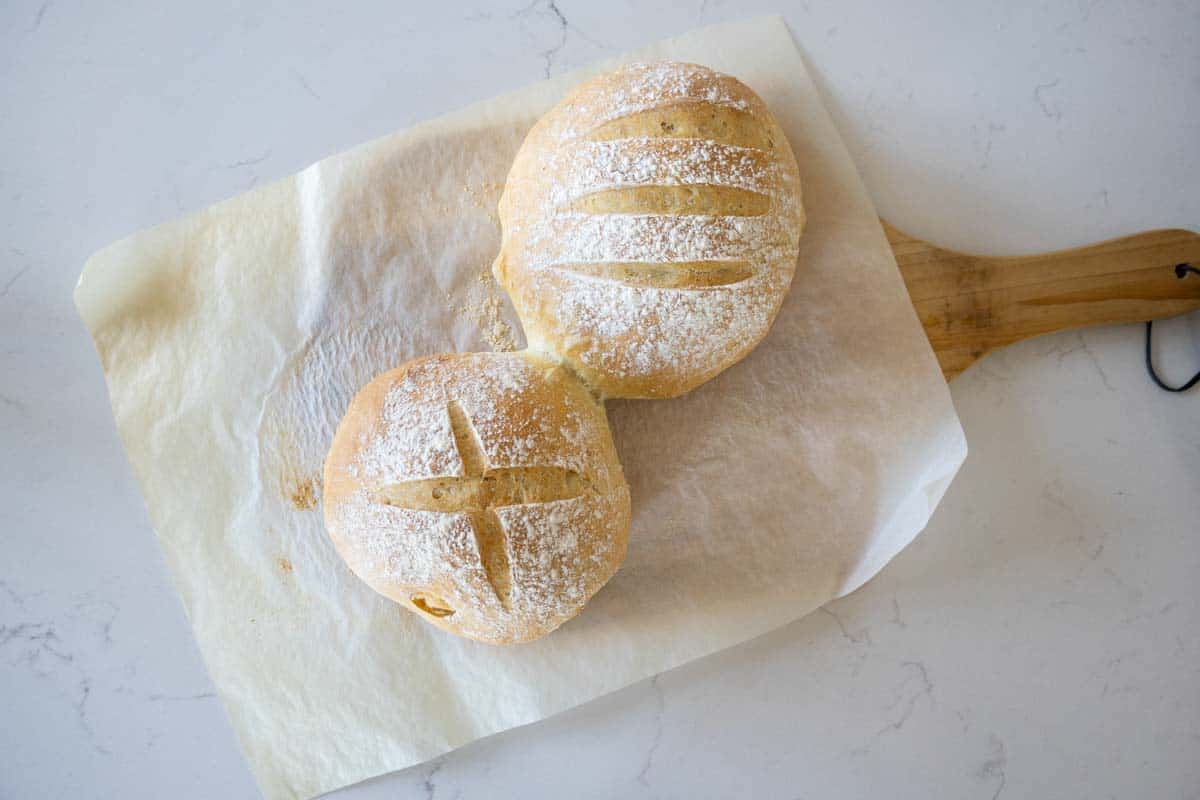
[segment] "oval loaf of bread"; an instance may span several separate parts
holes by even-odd
[[[693,64],[659,62],[630,65],[579,85],[533,127],[516,156],[499,206],[504,240],[493,270],[512,298],[532,347],[568,360],[592,388],[606,397],[672,397],[698,386],[745,356],[764,337],[791,283],[804,221],[797,164],[784,134],[760,98],[736,79]]]
[[[625,556],[631,501],[602,407],[570,371],[545,358],[527,353],[477,353],[420,358],[379,376],[358,392],[339,426],[325,464],[324,503],[326,527],[340,555],[366,584],[443,629],[480,641],[506,644],[538,638],[571,618],[614,573]]]

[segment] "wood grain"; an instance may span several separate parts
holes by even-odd
[[[1021,257],[985,257],[945,250],[903,233],[881,220],[916,310],[948,381],[988,352],[1036,335],[1089,326],[1150,320],[1174,316],[1200,308],[1200,275],[1177,276],[1175,266],[1182,263],[1200,266],[1200,234],[1178,229],[1149,231],[1084,247]]]

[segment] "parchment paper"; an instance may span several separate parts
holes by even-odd
[[[269,798],[307,797],[420,762],[482,736],[532,722],[791,621],[867,581],[920,531],[965,456],[965,443],[944,382],[920,328],[866,192],[781,20],[769,19],[712,27],[525,89],[328,158],[294,176],[112,245],[87,262],[75,298],[104,365],[117,424],[211,675],[262,788]],[[421,354],[485,349],[521,335],[505,298],[484,276],[500,242],[494,208],[511,159],[528,127],[577,80],[627,59],[669,58],[699,62],[738,76],[760,93],[777,115],[798,156],[809,219],[794,285],[770,335],[747,360],[681,400],[611,402],[609,412],[635,506],[627,563],[576,620],[535,644],[498,649],[445,635],[367,589],[338,559],[324,532],[319,503],[321,462],[335,426],[353,392],[372,375]]]

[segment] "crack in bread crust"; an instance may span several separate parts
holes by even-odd
[[[605,122],[590,132],[585,138],[590,141],[601,141],[644,137],[704,139],[718,143],[773,152],[776,146],[775,140],[751,113],[739,109],[696,101],[689,101],[645,110]]]
[[[490,468],[469,418],[457,402],[450,401],[447,409],[457,450],[463,464],[463,476],[420,479],[382,487],[375,495],[379,503],[411,510],[467,514],[475,534],[484,572],[497,597],[506,610],[510,604],[512,577],[504,528],[495,512],[498,507],[551,502],[573,498],[593,489],[587,479],[573,471],[555,467],[526,467]]]
[[[566,210],[577,213],[600,214],[657,214],[752,217],[766,215],[771,210],[771,198],[767,195],[738,187],[703,185],[680,185],[670,186],[652,185],[605,189],[583,195],[570,203]]]
[[[745,261],[634,262],[601,262],[558,264],[559,269],[608,281],[618,282],[628,286],[690,290],[732,285],[750,278],[753,272]]]

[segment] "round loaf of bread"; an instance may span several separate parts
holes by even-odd
[[[515,159],[499,206],[504,243],[492,270],[511,296],[531,346],[567,359],[593,388],[606,397],[673,397],[700,385],[745,356],[766,334],[792,281],[804,221],[797,164],[786,137],[760,98],[736,79],[693,64],[660,62],[630,65],[579,85],[532,128]]]
[[[539,638],[573,617],[618,568],[627,548],[631,501],[602,407],[570,371],[547,359],[526,353],[476,353],[434,356],[411,361],[374,379],[357,394],[338,428],[324,468],[324,510],[327,530],[344,561],[372,588],[447,631],[484,642],[506,644]]]

